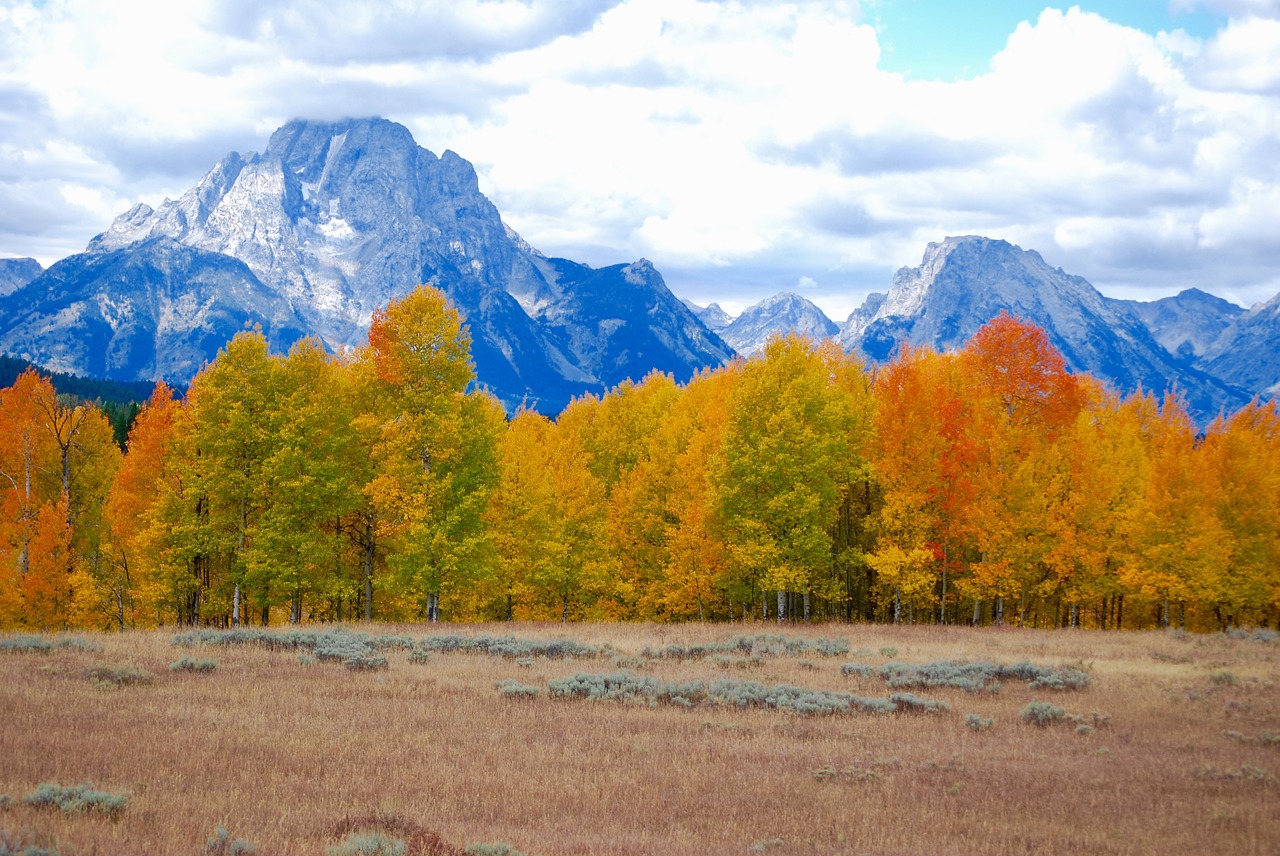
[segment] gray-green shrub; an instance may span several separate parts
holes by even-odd
[[[90,680],[97,686],[105,688],[117,688],[123,686],[133,686],[150,684],[155,679],[153,674],[139,667],[124,665],[126,666],[99,666],[89,669],[87,674]]]
[[[783,685],[768,686],[752,681],[721,679],[709,683],[698,680],[668,684],[651,677],[624,671],[609,675],[581,673],[548,682],[548,693],[553,697],[591,700],[638,701],[653,705],[668,704],[684,707],[716,705],[783,710],[804,714],[836,714],[857,712],[888,713],[899,709],[890,699],[862,698],[851,694]]]
[[[1082,671],[1070,667],[1056,668],[1037,666],[1025,661],[1010,665],[983,661],[971,662],[947,660],[920,664],[892,662],[880,667],[879,673],[891,688],[945,687],[956,688],[971,692],[999,692],[1000,680],[1026,680],[1034,689],[1074,690],[1086,687],[1090,677]],[[847,674],[865,675],[867,666],[850,662],[841,668]]]
[[[26,840],[22,833],[12,833],[7,830],[0,829],[0,856],[58,856],[58,852],[54,849],[48,849]]]
[[[376,833],[351,833],[338,844],[328,849],[329,856],[406,856],[407,844],[404,840]]]
[[[204,851],[207,856],[248,856],[256,851],[256,847],[246,840],[232,837],[231,833],[223,826],[219,825],[215,831],[215,835],[208,840]]]
[[[53,644],[49,639],[35,634],[14,634],[12,635],[0,636],[0,652],[17,653],[47,653],[52,650]]]
[[[541,690],[538,686],[534,685],[525,684],[513,679],[507,679],[496,682],[496,687],[501,695],[510,698],[533,698],[538,696]]]
[[[989,730],[993,725],[993,719],[989,718],[984,718],[976,714],[968,714],[965,719],[966,726],[972,730],[977,731]]]
[[[27,804],[37,808],[55,808],[68,813],[95,812],[103,814],[115,819],[122,813],[128,802],[128,795],[95,790],[91,783],[66,787],[50,783],[43,783],[24,799]]]
[[[922,699],[910,693],[892,693],[889,700],[901,710],[907,712],[940,713],[949,710],[949,705],[942,701]]]
[[[210,673],[216,670],[219,664],[218,660],[183,657],[178,660],[171,663],[169,667],[171,671],[182,671],[194,673]]]
[[[1039,727],[1046,727],[1064,719],[1066,714],[1064,709],[1046,702],[1032,701],[1019,713],[1024,721]]]

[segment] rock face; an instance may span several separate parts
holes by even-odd
[[[146,258],[156,248],[178,246],[219,257],[228,279],[187,279],[197,303],[242,308],[244,319],[269,324],[282,343],[296,332],[318,336],[332,349],[361,343],[374,310],[424,282],[444,289],[470,325],[478,379],[509,406],[524,402],[555,413],[574,395],[602,390],[657,367],[685,381],[695,370],[725,361],[731,351],[676,300],[648,262],[596,270],[564,260],[545,258],[511,231],[479,188],[473,166],[451,151],[438,157],[417,145],[406,128],[380,118],[326,123],[294,121],[274,132],[263,154],[229,154],[183,196],[154,209],[141,204],[121,216],[61,272],[58,289],[63,303],[92,301],[102,261],[126,252],[140,268],[165,266]],[[13,333],[15,308],[21,304],[32,325],[56,310],[40,296],[54,288],[46,273],[0,302],[0,349],[45,353],[61,351],[61,369],[86,372],[101,364],[119,378],[164,377],[185,382],[191,375],[165,375],[182,361],[96,358],[62,343],[55,327],[48,325],[38,341]],[[186,316],[152,314],[132,327],[118,326],[111,338],[131,352],[162,351],[160,340],[193,341]],[[239,262],[253,280],[231,272],[230,262]],[[135,304],[137,313],[159,308]]]
[[[1194,415],[1203,423],[1225,408],[1230,411],[1249,401],[1250,392],[1201,370],[1192,362],[1168,352],[1133,307],[1104,297],[1085,280],[1049,266],[1038,254],[998,240],[967,235],[929,244],[919,267],[899,269],[886,296],[874,295],[863,308],[852,314],[838,336],[843,345],[878,363],[888,360],[901,341],[948,350],[960,348],[981,326],[1004,310],[1041,326],[1074,371],[1086,371],[1125,392],[1141,388],[1159,393],[1174,386],[1183,392]],[[1159,307],[1151,313],[1158,321]],[[1193,341],[1203,341],[1198,332]]]
[[[721,337],[741,355],[750,356],[761,351],[772,336],[796,333],[819,341],[837,336],[840,328],[823,313],[821,309],[807,299],[791,293],[780,293],[750,307],[720,331]]]
[[[1255,307],[1239,317],[1210,345],[1198,356],[1198,365],[1226,381],[1256,393],[1263,398],[1280,398],[1280,294],[1271,300]]]
[[[11,293],[37,277],[44,271],[41,265],[32,258],[10,258],[8,259],[0,259],[0,298]]]

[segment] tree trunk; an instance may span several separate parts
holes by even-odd
[[[362,545],[363,549],[362,562],[362,572],[364,592],[364,620],[372,623],[373,613],[372,601],[373,597],[372,583],[373,563],[376,545],[372,521],[366,521]]]
[[[895,587],[894,601],[893,606],[893,622],[896,626],[901,624],[902,611],[901,594],[901,588]]]
[[[944,537],[943,550],[943,559],[941,581],[940,616],[940,624],[945,625],[946,621],[945,611],[947,596],[947,573],[949,557],[949,545]]]
[[[981,616],[982,603],[981,599],[975,598],[971,625],[976,627],[980,624]]]
[[[806,590],[803,594],[803,620],[806,625],[810,623],[811,613],[810,593]]]
[[[439,597],[438,593],[432,593],[428,595],[428,603],[427,607],[428,619],[430,623],[438,623],[439,617]]]
[[[1001,596],[996,598],[995,607],[995,611],[994,622],[996,626],[1003,626],[1004,622],[1003,614],[1004,608],[1004,604],[1003,597]]]
[[[777,622],[780,624],[784,623],[786,610],[786,593],[780,590],[776,593],[777,603]]]
[[[234,587],[233,596],[232,627],[238,627],[241,622],[240,604],[241,600],[240,584],[237,582]]]

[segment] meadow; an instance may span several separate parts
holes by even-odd
[[[1024,854],[1280,853],[1280,635],[1263,631],[1233,634],[860,625],[761,625],[532,624],[359,626],[241,631],[166,631],[0,636],[0,853],[119,854],[525,854]]]

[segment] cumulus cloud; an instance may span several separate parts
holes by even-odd
[[[1276,220],[1280,182],[1280,3],[1260,0],[1181,0],[1228,15],[1231,21],[1205,41],[1181,33],[1147,34],[1077,9],[1048,9],[1015,30],[979,77],[951,82],[908,79],[881,67],[881,40],[856,3],[821,0],[757,3],[710,0],[476,0],[373,4],[342,0],[208,0],[193,4],[52,0],[0,6],[0,252],[53,259],[77,251],[110,221],[105,212],[181,194],[227,151],[261,150],[272,130],[289,119],[382,115],[404,124],[431,151],[453,150],[475,163],[483,187],[516,230],[545,252],[601,265],[648,256],[680,295],[735,306],[797,286],[839,318],[901,265],[917,263],[925,242],[972,232],[1015,241],[1112,293],[1158,296],[1196,285],[1248,303],[1274,294],[1280,251],[1265,225]]]

